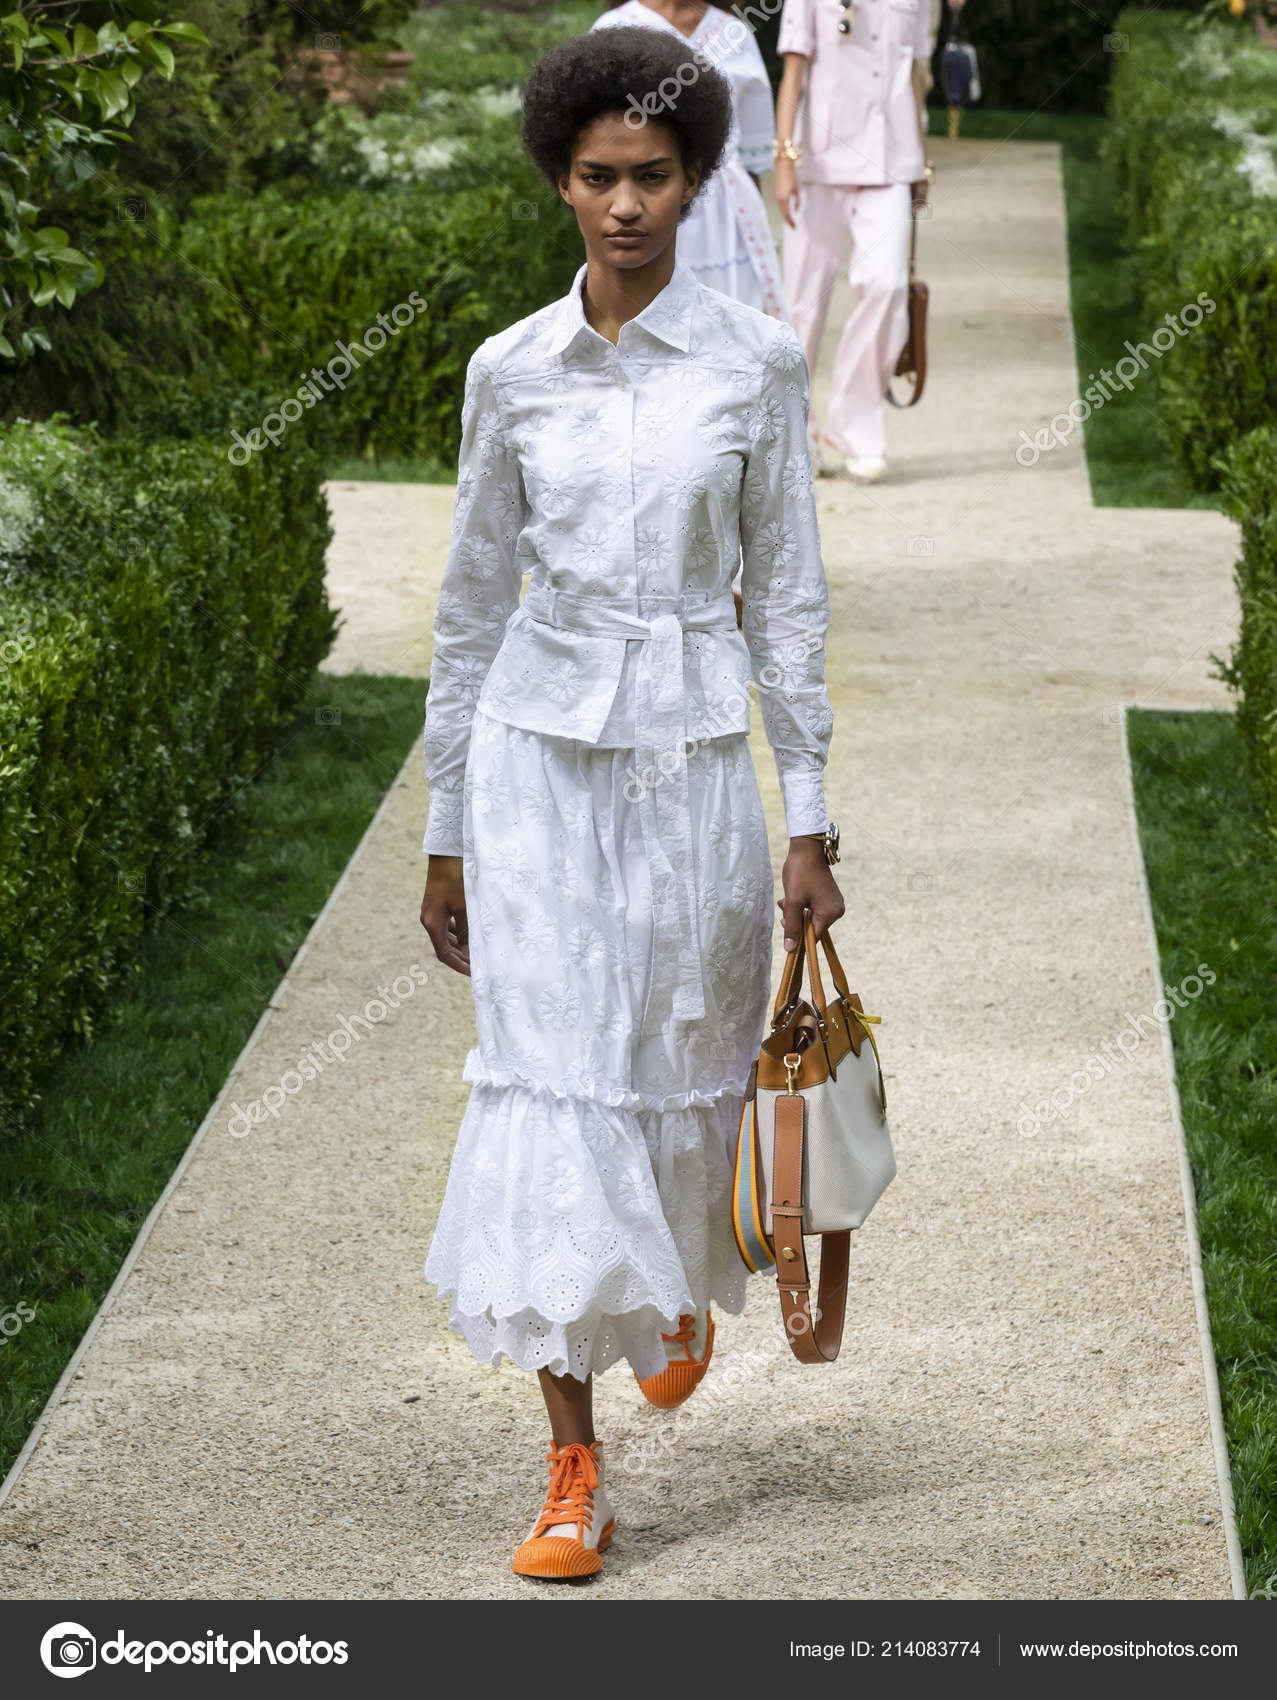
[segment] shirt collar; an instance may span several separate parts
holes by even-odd
[[[699,299],[699,284],[687,264],[676,259],[670,280],[650,304],[628,323],[639,327],[680,352],[690,349],[692,312]],[[570,291],[557,302],[548,344],[548,353],[557,354],[567,349],[583,330],[593,330],[584,314],[582,290],[589,263],[583,263],[576,274]]]

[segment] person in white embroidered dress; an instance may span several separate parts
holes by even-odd
[[[777,318],[788,318],[779,260],[758,181],[773,164],[774,112],[771,84],[753,31],[742,18],[710,0],[622,0],[595,19],[592,29],[639,26],[666,30],[689,45],[692,64],[708,63],[730,83],[733,101],[733,124],[724,158],[695,201],[678,233],[677,254],[702,282]],[[630,106],[631,122],[637,122],[634,106]]]
[[[828,824],[823,783],[833,724],[823,671],[829,607],[806,440],[807,364],[793,328],[701,284],[674,251],[679,221],[722,155],[732,111],[726,82],[708,72],[672,113],[631,128],[620,91],[654,92],[683,54],[658,31],[615,29],[562,42],[534,66],[524,94],[524,146],[576,215],[588,255],[566,296],[484,341],[468,362],[455,516],[438,602],[424,737],[429,867],[421,916],[440,962],[471,975],[478,1041],[462,1071],[472,1085],[425,1269],[477,1359],[538,1370],[552,1430],[550,1494],[513,1568],[538,1579],[596,1572],[615,1528],[591,1412],[592,1376],[623,1356],[653,1403],[678,1404],[700,1380],[713,1342],[711,1305],[739,1312],[746,1278],[730,1225],[731,1154],[748,1075],[766,1026],[774,887],[762,803],[748,742],[751,677],[777,764],[791,841],[783,872],[782,928],[790,948],[809,909],[819,937],[844,908],[819,840]],[[728,584],[744,547],[744,626],[738,631]]]

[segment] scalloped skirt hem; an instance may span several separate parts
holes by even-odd
[[[571,1375],[579,1380],[603,1372],[619,1360],[627,1361],[640,1380],[662,1372],[667,1362],[661,1332],[672,1332],[677,1319],[664,1317],[651,1305],[613,1316],[594,1309],[569,1323],[552,1323],[530,1309],[510,1317],[493,1317],[489,1311],[477,1316],[461,1312],[454,1301],[450,1307],[449,1326],[465,1340],[478,1364],[495,1367],[507,1360],[523,1371],[534,1372],[544,1369],[556,1376]],[[725,1283],[721,1291],[699,1301],[727,1314],[740,1314],[744,1307],[744,1291],[736,1291],[737,1283]],[[678,1305],[680,1312],[697,1308],[697,1302],[687,1293]],[[452,1298],[452,1293],[440,1288],[439,1297]]]
[[[679,1314],[710,1304],[733,1314],[743,1309],[748,1272],[737,1251],[730,1221],[732,1158],[742,1099],[724,1089],[709,1103],[665,1109],[619,1107],[521,1085],[475,1083],[467,1103],[424,1273],[451,1307],[450,1322],[482,1364],[507,1359],[522,1368],[584,1378],[625,1357],[644,1379],[665,1366],[661,1333],[674,1331]]]

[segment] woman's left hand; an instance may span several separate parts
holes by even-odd
[[[782,883],[785,895],[778,903],[783,919],[784,948],[788,951],[795,949],[804,927],[804,912],[810,909],[816,941],[823,939],[829,927],[845,913],[845,904],[831,868],[825,858],[822,839],[810,837],[791,838],[789,851],[782,872]]]

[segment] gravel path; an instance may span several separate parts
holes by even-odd
[[[854,1247],[853,1294],[842,1358],[829,1370],[798,1367],[781,1344],[773,1288],[756,1280],[746,1316],[721,1323],[714,1371],[675,1425],[645,1407],[624,1365],[600,1379],[597,1405],[622,1532],[597,1583],[548,1597],[1227,1598],[1230,1584],[1163,1044],[1148,1015],[1162,988],[1149,949],[1126,791],[1118,704],[1226,705],[1208,663],[1235,631],[1234,528],[1216,513],[1094,510],[1077,446],[1018,467],[1014,447],[1075,396],[1058,151],[1052,146],[936,142],[937,210],[921,234],[921,270],[932,285],[934,372],[924,405],[892,417],[892,478],[868,493],[839,478],[818,486],[834,610],[829,675],[837,718],[828,795],[844,831],[842,956],[869,1009],[878,1013],[901,1173]],[[426,797],[415,749],[105,1312],[0,1514],[0,1591],[27,1597],[526,1597],[507,1565],[543,1493],[543,1421],[530,1377],[476,1368],[419,1273],[466,1094],[459,1070],[474,1033],[467,981],[438,968],[417,923]],[[333,668],[426,672],[429,621],[452,514],[449,488],[334,485],[333,585],[347,616]],[[228,1131],[234,1106],[258,1097],[345,1016],[357,1034],[348,1053],[243,1138]],[[1146,1033],[1057,1119],[1026,1137],[1023,1113],[1143,1013]],[[775,773],[755,709],[754,748],[779,868],[785,844]],[[357,1020],[395,977],[412,989],[384,1019]]]

